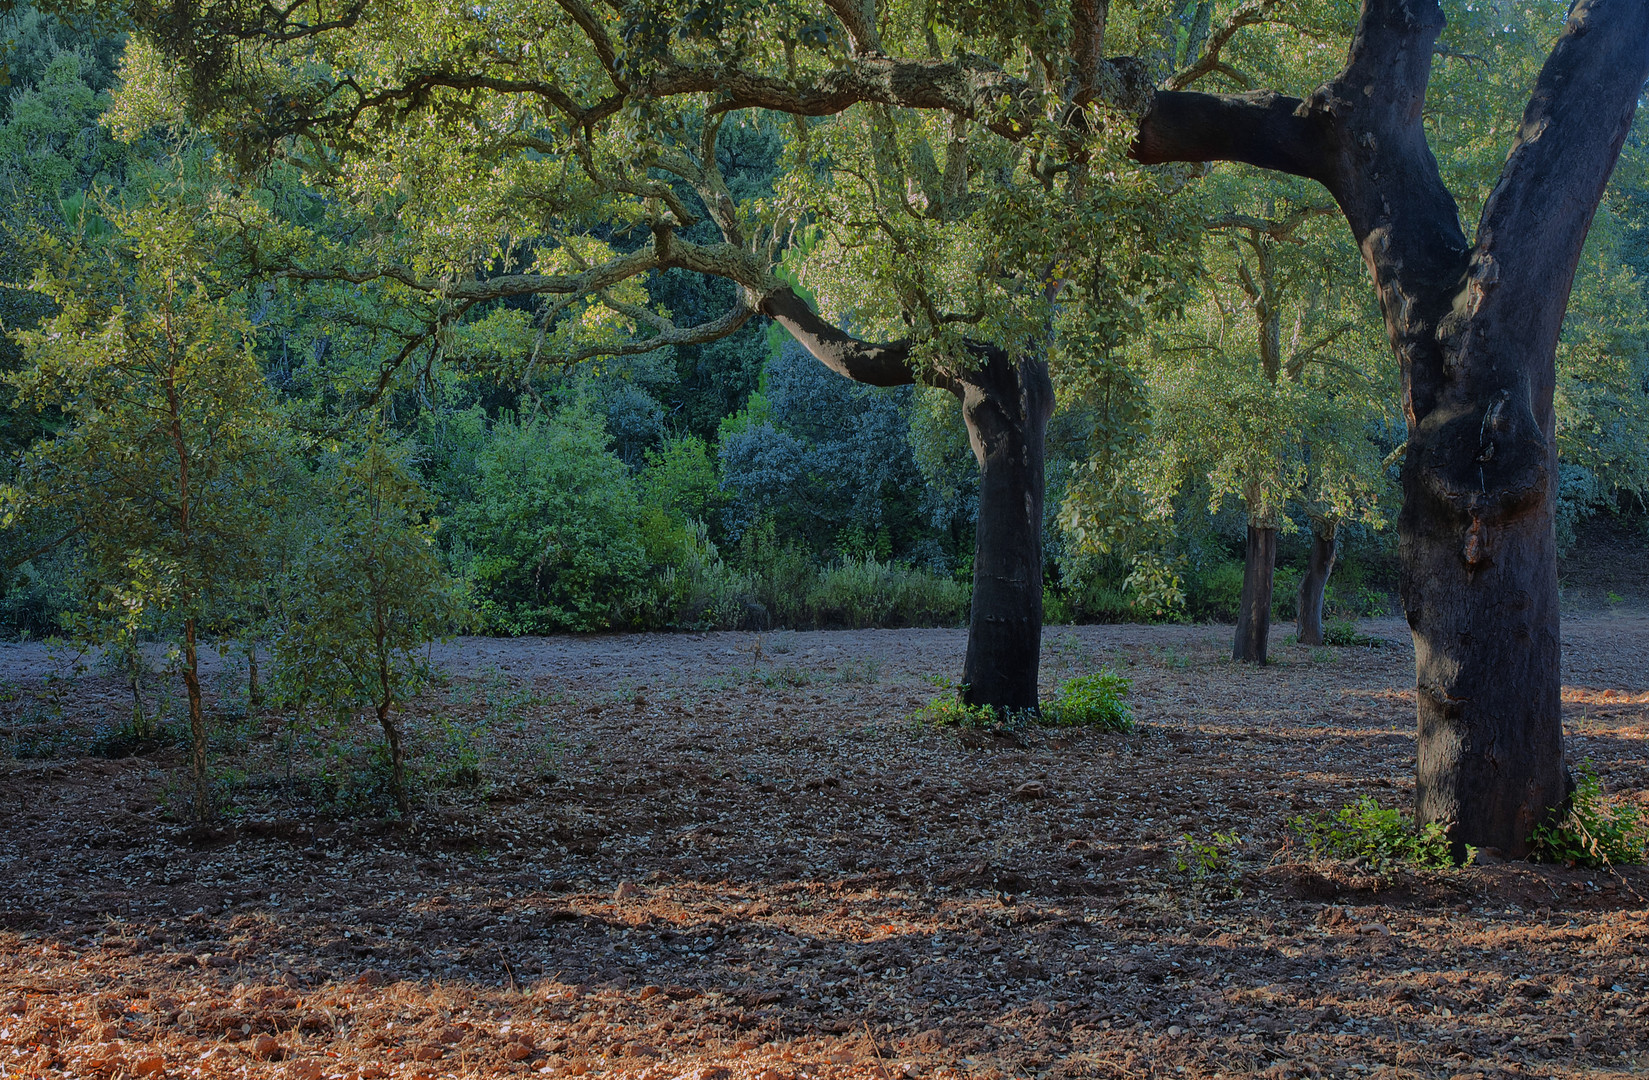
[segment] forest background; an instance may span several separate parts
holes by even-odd
[[[434,196],[411,179],[332,172],[299,150],[254,168],[187,122],[164,58],[103,21],[17,6],[3,17],[8,94],[0,105],[0,300],[5,498],[0,623],[8,634],[100,643],[136,673],[139,644],[167,642],[200,719],[197,643],[238,649],[275,698],[301,709],[372,705],[383,719],[419,686],[421,644],[457,629],[506,634],[652,629],[953,625],[967,618],[979,476],[953,399],[934,387],[871,388],[834,375],[761,315],[714,340],[686,340],[736,303],[733,284],[672,269],[577,298],[488,295],[485,285],[525,271],[575,274],[640,244],[619,222],[551,221],[535,236],[502,230],[484,187]],[[1154,217],[1119,238],[1140,270],[1098,344],[1055,363],[1044,535],[1047,621],[1232,620],[1242,586],[1245,532],[1276,530],[1275,617],[1293,617],[1304,580],[1341,619],[1394,611],[1396,474],[1404,440],[1394,364],[1356,247],[1321,189],[1238,166],[1150,173],[1132,189]],[[1601,513],[1640,525],[1649,478],[1649,164],[1640,118],[1589,237],[1559,352],[1560,543]],[[935,160],[861,161],[859,115],[797,124],[748,109],[724,123],[715,153],[739,206],[807,208],[776,241],[782,269],[802,288],[860,297],[873,330],[879,269],[846,239],[885,209],[890,177],[908,205],[943,197]],[[1427,106],[1444,176],[1474,220],[1540,63],[1562,25],[1560,4],[1509,0],[1452,10]],[[1114,28],[1169,76],[1307,90],[1342,59],[1357,11],[1345,3],[1178,3]],[[351,252],[413,254],[418,274],[479,285],[430,293],[386,273],[340,273]],[[660,175],[661,191],[698,211],[683,239],[712,241],[716,225],[693,191]],[[437,173],[463,150],[435,139],[402,161]],[[709,5],[680,16],[726,19],[733,7]],[[135,723],[149,723],[135,673]]]

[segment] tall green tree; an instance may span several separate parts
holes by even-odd
[[[195,816],[205,820],[212,812],[207,763],[208,725],[199,672],[199,646],[261,570],[260,548],[271,505],[265,478],[281,448],[274,435],[273,406],[253,349],[253,332],[234,284],[222,281],[209,225],[215,191],[179,182],[146,205],[111,211],[99,239],[76,237],[53,244],[33,287],[58,307],[37,329],[19,332],[26,364],[7,378],[24,406],[58,411],[63,426],[29,450],[9,495],[8,523],[44,517],[66,529],[82,548],[82,606],[75,633],[88,642],[130,649],[147,632],[177,643],[176,666],[187,690]]]
[[[1186,5],[1143,4],[1115,29],[1150,43],[1147,57],[1106,59],[1106,4],[985,8],[891,4],[877,11],[847,0],[792,6],[739,3],[681,10],[667,4],[592,6],[573,0],[551,10],[522,4],[467,11],[368,4],[336,12],[323,2],[225,19],[216,6],[140,9],[146,44],[129,55],[128,96],[181,106],[248,162],[272,153],[306,165],[338,195],[403,230],[357,235],[346,249],[291,259],[283,274],[370,283],[438,300],[428,340],[462,340],[438,329],[474,320],[499,300],[546,297],[537,311],[487,317],[517,333],[509,375],[527,388],[547,364],[720,340],[759,312],[776,320],[831,369],[873,386],[929,382],[958,398],[982,476],[970,644],[963,675],[972,701],[1009,708],[1036,708],[1040,624],[1044,429],[1054,399],[1046,364],[1061,327],[1082,323],[1114,345],[1181,266],[1185,236],[1171,196],[1185,178],[1172,170],[1142,171],[1125,160],[1131,114],[1143,108],[1156,78],[1257,19],[1246,8],[1213,25]],[[740,183],[738,156],[722,154],[723,139],[776,117],[789,140],[788,177],[771,199]],[[684,326],[649,299],[648,282],[669,271],[728,279],[738,287],[724,313]]]

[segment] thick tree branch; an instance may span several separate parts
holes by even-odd
[[[1332,173],[1332,129],[1324,119],[1307,110],[1303,101],[1266,91],[1237,95],[1218,95],[1177,91],[1157,92],[1142,121],[1130,155],[1145,165],[1177,162],[1234,161],[1322,181]]]
[[[1472,259],[1466,312],[1492,314],[1510,340],[1535,340],[1543,354],[1555,350],[1574,274],[1586,236],[1631,124],[1649,72],[1649,5],[1637,0],[1581,0],[1572,10],[1564,32],[1543,67],[1514,144],[1495,187],[1483,209]],[[1494,363],[1477,340],[1463,343],[1459,363],[1468,373],[1480,363]],[[1542,272],[1518,274],[1501,283],[1500,266],[1540,265]],[[1533,388],[1540,400],[1550,401],[1551,385]]]
[[[821,317],[793,288],[785,286],[769,293],[760,300],[760,310],[777,322],[817,359],[836,372],[858,382],[881,387],[912,385],[918,381],[910,362],[912,342],[906,339],[884,344],[865,342],[848,334]]]
[[[1078,89],[1072,100],[1082,106],[1093,100],[1101,85],[1105,64],[1104,39],[1108,18],[1109,0],[1073,0],[1070,12],[1073,39],[1072,54]]]

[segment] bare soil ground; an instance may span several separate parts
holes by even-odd
[[[1649,1065],[1649,875],[1517,864],[1387,874],[1307,858],[1288,822],[1364,795],[1407,809],[1414,781],[1412,651],[1398,622],[1364,623],[1386,647],[1308,650],[1279,640],[1267,670],[1231,664],[1226,627],[1052,627],[1046,637],[1045,684],[1107,664],[1133,678],[1137,733],[1042,736],[1022,744],[917,728],[908,717],[960,663],[963,632],[942,630],[462,640],[436,650],[450,681],[426,695],[409,720],[425,778],[411,822],[379,817],[364,758],[303,741],[289,756],[279,716],[226,721],[217,763],[235,783],[219,826],[193,831],[174,818],[181,752],[112,759],[77,755],[130,711],[130,691],[104,674],[75,675],[39,646],[0,647],[11,696],[0,729],[21,758],[0,759],[0,1076],[348,1077],[551,1076],[765,1080],[883,1077],[1591,1077],[1641,1075]],[[1649,786],[1649,617],[1617,612],[1567,620],[1565,711],[1572,755],[1593,760],[1608,789],[1642,801]],[[1218,832],[1242,837],[1205,875],[1181,869],[1183,835],[1208,844]]]

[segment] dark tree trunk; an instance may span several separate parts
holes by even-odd
[[[1250,524],[1247,529],[1243,583],[1232,657],[1238,661],[1266,665],[1273,594],[1277,529],[1269,527],[1260,527]]]
[[[1422,115],[1434,46],[1444,22],[1437,0],[1366,0],[1345,72],[1304,101],[1273,95],[1159,94],[1144,121],[1134,154],[1142,161],[1237,160],[1317,179],[1329,189],[1346,215],[1374,279],[1402,375],[1409,436],[1403,468],[1404,506],[1399,518],[1403,603],[1416,645],[1418,736],[1417,815],[1446,827],[1458,858],[1468,844],[1522,856],[1534,826],[1564,803],[1569,788],[1561,738],[1559,636],[1553,520],[1556,468],[1554,425],[1555,350],[1579,253],[1649,75],[1649,5],[1639,0],[1577,0],[1543,70],[1497,185],[1484,207],[1475,244],[1468,244],[1425,137]]]
[[[256,640],[247,645],[246,650],[248,669],[248,704],[254,708],[262,705],[263,701],[262,689],[259,677],[259,670]]]
[[[963,674],[966,703],[1016,710],[1037,710],[1043,589],[1042,558],[1045,432],[1054,397],[1046,363],[1029,359],[1016,364],[994,350],[980,371],[961,376],[963,415],[981,471],[970,627]]]
[[[1323,617],[1325,593],[1336,559],[1337,522],[1324,520],[1312,520],[1312,540],[1306,572],[1300,583],[1297,595],[1296,635],[1300,644],[1318,646],[1325,644]]]
[[[926,372],[923,379],[958,396],[981,474],[970,630],[963,675],[967,703],[1011,710],[1037,709],[1042,615],[1042,526],[1044,491],[1045,429],[1053,407],[1053,390],[1045,360],[1013,360],[998,348],[979,344],[975,349],[976,368]],[[911,342],[869,343],[854,338],[821,319],[795,291],[784,287],[766,295],[759,306],[829,368],[855,381],[880,386],[910,385],[918,380],[910,362]]]
[[[182,675],[186,688],[191,734],[191,774],[194,791],[194,815],[197,822],[207,822],[212,815],[212,810],[207,766],[208,734],[204,713],[202,689],[199,679],[195,619],[185,620],[185,648]]]

